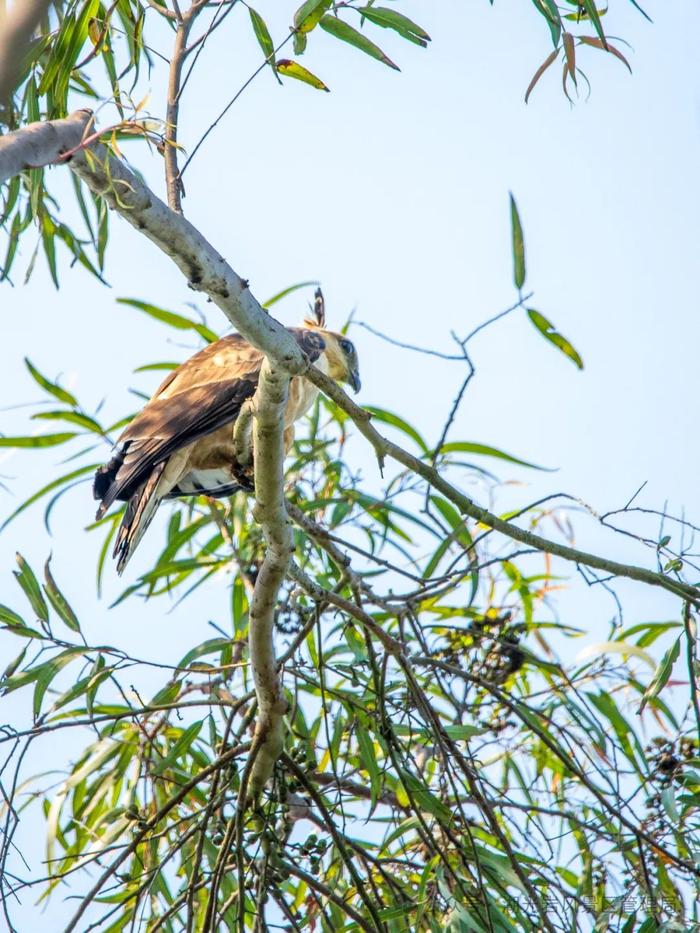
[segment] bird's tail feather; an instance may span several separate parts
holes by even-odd
[[[113,557],[117,559],[117,572],[121,575],[152,519],[164,495],[158,492],[158,485],[166,465],[164,461],[155,467],[147,481],[139,487],[129,500],[118,532],[114,549]]]

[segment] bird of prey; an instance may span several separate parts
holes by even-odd
[[[255,394],[264,355],[236,333],[210,344],[172,371],[117,441],[111,460],[96,471],[93,487],[94,497],[101,502],[96,515],[99,520],[116,499],[128,502],[113,550],[121,574],[163,499],[187,495],[227,496],[242,488],[252,489],[252,436],[248,443],[247,463],[239,464],[234,443],[235,424],[246,402]],[[358,359],[354,344],[343,335],[326,329],[323,296],[317,291],[313,320],[307,319],[302,326],[288,329],[310,361],[335,380],[349,383],[356,392],[360,387]],[[294,440],[294,423],[310,409],[319,390],[300,375],[290,380],[285,420],[285,454]]]

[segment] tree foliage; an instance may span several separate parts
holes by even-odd
[[[695,616],[700,603],[687,521],[663,515],[661,533],[638,532],[651,566],[640,568],[576,550],[561,496],[522,505],[516,513],[487,512],[474,503],[497,497],[497,470],[535,466],[482,440],[452,438],[454,416],[474,374],[471,338],[509,315],[525,315],[545,340],[581,369],[584,363],[572,343],[529,301],[524,222],[510,197],[514,304],[455,342],[465,379],[435,438],[426,438],[399,412],[320,395],[286,463],[285,493],[296,547],[274,616],[286,706],[283,749],[264,794],[249,797],[257,706],[248,647],[251,602],[267,545],[245,493],[221,501],[195,497],[172,505],[159,555],[117,601],[144,599],[153,614],[222,578],[230,592],[228,615],[212,621],[212,636],[190,648],[177,664],[133,656],[116,644],[88,644],[70,599],[86,582],[55,579],[48,558],[42,573],[18,554],[15,591],[2,599],[0,623],[18,645],[2,676],[3,692],[27,694],[32,722],[4,730],[2,892],[6,921],[12,929],[13,897],[32,891],[47,899],[67,890],[81,895],[67,930],[286,930],[371,931],[686,930],[697,920],[700,767]],[[177,106],[189,66],[232,12],[261,48],[261,69],[327,91],[333,76],[316,76],[298,61],[310,42],[341,41],[390,68],[398,67],[382,49],[383,29],[425,48],[431,36],[394,6],[308,0],[292,16],[289,34],[274,38],[260,12],[242,2],[178,4],[89,1],[52,4],[29,50],[4,117],[7,128],[63,117],[78,101],[95,100],[117,114],[81,147],[101,138],[120,157],[125,138],[140,139],[164,162],[170,205],[179,211],[184,160],[177,141]],[[23,436],[0,436],[0,448],[24,448],[29,456],[64,449],[67,466],[5,518],[4,535],[25,510],[48,523],[59,497],[88,494],[85,485],[133,411],[104,424],[99,407],[49,378],[27,358],[27,375],[46,395]],[[9,234],[3,276],[9,279],[22,237],[38,229],[41,249],[58,286],[57,240],[93,275],[101,276],[109,236],[106,201],[74,180],[81,232],[63,223],[40,166],[13,177],[5,189],[2,221]],[[558,616],[556,599],[568,566],[577,568],[585,582],[611,588],[624,577],[674,594],[676,617],[625,626],[617,612],[603,641],[577,655],[579,631]],[[576,56],[591,49],[621,57],[603,32],[604,12],[591,4],[534,0],[554,46],[546,67],[560,59],[567,95],[582,75]],[[182,41],[173,121],[153,118],[138,95],[143,68],[159,68],[150,35]],[[81,730],[85,748],[58,778],[25,773],[25,750],[64,730]],[[46,825],[45,872],[19,865],[12,840],[27,807],[42,806]],[[123,299],[134,310],[207,343],[217,338],[215,323],[137,299]],[[92,524],[99,592],[120,511]],[[364,434],[383,468],[381,482],[361,474],[351,447]],[[621,518],[639,518],[633,503],[598,518],[614,534]],[[130,686],[144,669],[159,682],[145,697]],[[685,701],[671,703],[665,688],[672,681],[687,686]],[[264,305],[300,296],[306,282],[284,289]],[[140,370],[168,370],[176,362],[155,361]]]

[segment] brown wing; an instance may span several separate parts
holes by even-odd
[[[128,499],[138,486],[146,480],[155,466],[167,459],[170,455],[236,418],[244,401],[255,393],[263,356],[239,335],[230,335],[204,348],[172,372],[159,387],[154,395],[119,438],[116,451],[110,462],[97,471],[93,489],[95,498],[103,500],[97,515],[102,515],[116,499]]]
[[[171,373],[160,386],[152,398],[119,438],[116,451],[110,462],[97,471],[93,488],[95,498],[101,500],[98,517],[102,516],[115,499],[128,499],[139,486],[147,480],[153,469],[177,451],[236,419],[243,403],[255,393],[264,355],[235,333],[218,340],[197,353]],[[325,348],[325,342],[320,334],[305,328],[289,328],[294,337],[312,362],[316,361]]]

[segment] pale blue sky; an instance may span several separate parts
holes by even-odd
[[[406,341],[450,350],[450,329],[463,333],[513,302],[507,191],[517,196],[524,227],[532,302],[575,344],[587,364],[582,374],[541,339],[522,315],[478,337],[472,352],[479,371],[454,428],[453,437],[491,444],[560,471],[543,475],[500,466],[499,475],[526,484],[505,489],[498,504],[523,503],[551,490],[572,492],[601,510],[622,505],[645,479],[644,504],[700,515],[697,487],[700,308],[698,298],[700,115],[697,52],[700,12],[695,2],[647,3],[653,26],[622,0],[615,0],[606,30],[629,40],[633,76],[616,60],[590,49],[580,59],[593,85],[590,99],[570,107],[561,92],[560,68],[546,74],[526,108],[522,97],[533,72],[550,50],[548,34],[530,5],[445,0],[430,4],[403,0],[399,8],[420,22],[434,38],[425,51],[381,32],[375,37],[403,70],[399,75],[323,34],[312,34],[304,64],[328,83],[330,95],[290,82],[280,89],[268,72],[256,79],[204,146],[186,174],[186,214],[248,280],[259,299],[306,277],[322,280],[330,319],[340,324],[354,307],[357,318]],[[132,368],[155,359],[184,358],[186,350],[163,343],[164,329],[114,301],[119,296],[137,297],[177,311],[193,300],[204,306],[168,260],[119,219],[113,217],[106,290],[79,268],[64,270],[60,292],[53,290],[41,260],[28,288],[2,286],[1,405],[39,398],[21,360],[26,354],[51,377],[60,371],[88,406],[106,396],[106,409],[116,417],[128,406],[127,386],[153,389],[158,374],[131,376]],[[18,549],[39,569],[52,549],[55,575],[76,608],[92,643],[115,642],[128,650],[176,662],[188,645],[207,636],[206,619],[224,615],[225,589],[214,584],[168,616],[163,602],[106,609],[121,587],[109,571],[106,601],[97,603],[92,585],[98,539],[81,531],[95,513],[87,487],[80,487],[54,509],[54,539],[47,538],[37,508],[0,534],[0,600],[19,609],[21,596],[10,575]],[[357,329],[363,380],[361,401],[396,410],[435,440],[462,374],[459,366],[395,350]],[[212,58],[193,79],[183,101],[181,142],[188,149],[260,60],[244,9],[234,12],[212,43]],[[60,453],[1,455],[0,470],[12,494],[0,492],[2,514],[55,474]],[[600,635],[613,611],[606,595],[577,588],[560,600],[566,620]],[[621,586],[630,622],[677,615],[672,599],[632,585]],[[578,544],[650,564],[652,555],[577,518]],[[125,578],[131,583],[161,540],[155,524]],[[27,433],[29,408],[0,414],[3,433]],[[276,38],[284,36],[289,17],[272,13],[287,4],[258,3]],[[158,193],[163,193],[160,160],[143,155],[137,161]],[[293,324],[302,316],[306,294],[278,305],[280,319]],[[26,702],[13,696],[7,715],[22,716]],[[221,313],[208,307],[210,326],[224,330]],[[9,636],[1,641],[4,655],[20,648]],[[157,113],[162,89],[154,85],[151,109]],[[56,767],[67,744],[55,744]],[[358,451],[369,473],[372,461]]]

